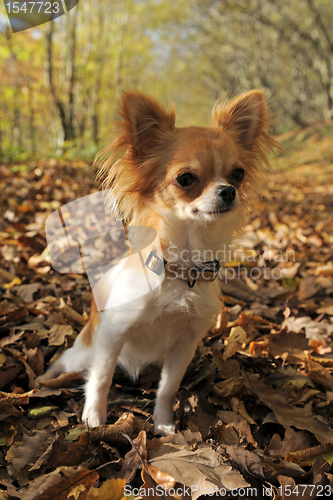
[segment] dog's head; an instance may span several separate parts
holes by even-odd
[[[140,214],[152,212],[165,218],[171,214],[181,220],[190,220],[207,223],[235,217],[242,205],[242,202],[253,187],[261,161],[267,162],[267,154],[277,144],[267,133],[269,126],[268,108],[261,91],[253,90],[237,97],[228,102],[217,102],[212,111],[213,127],[191,127],[181,128],[175,127],[175,110],[168,111],[160,104],[151,98],[139,92],[124,92],[119,112],[118,133],[113,143],[102,152],[106,158],[100,174],[105,177],[105,187],[112,187],[121,214],[127,220],[140,220]]]

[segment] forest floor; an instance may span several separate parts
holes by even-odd
[[[262,195],[251,206],[245,233],[238,244],[242,249],[224,270],[223,303],[214,328],[201,343],[181,385],[175,409],[178,433],[165,439],[154,436],[152,430],[152,414],[159,376],[157,368],[146,369],[134,385],[121,371],[116,373],[109,397],[108,425],[86,430],[80,420],[83,403],[83,381],[78,374],[72,373],[51,381],[38,390],[34,389],[34,378],[42,374],[52,358],[71,345],[87,320],[92,292],[85,274],[61,274],[52,269],[46,246],[44,223],[47,216],[62,205],[93,192],[95,188],[93,171],[85,162],[53,160],[0,166],[0,455],[0,499],[118,500],[125,494],[150,498],[161,497],[161,488],[174,488],[175,498],[193,498],[219,491],[224,498],[310,498],[328,497],[333,486],[333,184],[333,139],[326,128],[319,126],[307,130],[289,132],[279,137],[288,154],[281,153],[273,161],[274,171],[267,174]],[[230,279],[237,273],[240,279]]]

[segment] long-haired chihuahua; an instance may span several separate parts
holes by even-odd
[[[39,380],[46,380],[68,371],[86,371],[85,402],[82,418],[83,422],[92,427],[105,423],[107,418],[107,398],[116,365],[123,367],[133,378],[137,377],[142,367],[150,363],[159,364],[162,368],[154,415],[154,428],[156,433],[165,434],[175,433],[173,406],[179,385],[200,341],[212,326],[214,316],[220,311],[221,305],[219,283],[215,280],[220,266],[219,250],[230,245],[234,234],[243,224],[246,203],[254,188],[262,162],[268,163],[268,154],[277,144],[268,134],[270,122],[268,108],[261,91],[254,90],[238,96],[230,101],[218,101],[212,110],[212,127],[176,127],[174,110],[169,111],[153,99],[139,92],[124,92],[119,111],[120,118],[116,138],[103,152],[104,160],[100,173],[105,187],[112,188],[114,206],[129,228],[134,227],[153,228],[158,234],[162,256],[152,251],[145,262],[146,272],[159,276],[163,268],[164,278],[147,293],[135,298],[132,287],[138,286],[136,264],[126,264],[116,276],[112,270],[102,281],[101,291],[109,296],[107,309],[99,313],[93,300],[90,319],[73,345],[47,371]]]

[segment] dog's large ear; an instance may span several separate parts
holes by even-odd
[[[240,95],[226,103],[217,102],[213,109],[212,116],[215,125],[221,127],[242,147],[247,150],[251,150],[255,149],[257,141],[259,140],[269,124],[268,110],[267,105],[263,96],[263,92],[257,90],[253,90]]]
[[[150,97],[138,92],[123,92],[122,99],[119,111],[119,114],[123,121],[122,126],[127,137],[128,144],[132,150],[132,154],[140,160],[144,159],[152,153],[162,138],[165,132],[173,132],[175,125],[175,114],[174,110],[168,111],[156,101]]]

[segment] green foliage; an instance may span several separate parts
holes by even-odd
[[[122,89],[137,89],[147,92],[167,103],[175,102],[179,126],[194,124],[205,125],[210,123],[209,110],[216,99],[225,94],[233,94],[252,88],[263,88],[273,108],[275,131],[281,133],[295,127],[333,119],[333,75],[332,71],[333,43],[333,11],[330,0],[266,0],[240,0],[236,3],[229,0],[179,0],[175,2],[164,0],[83,0],[69,13],[50,23],[12,35],[5,17],[4,5],[0,2],[0,158],[12,160],[59,155],[69,159],[78,158],[92,159],[104,142],[103,137],[109,138],[112,122],[117,116],[117,104]]]

